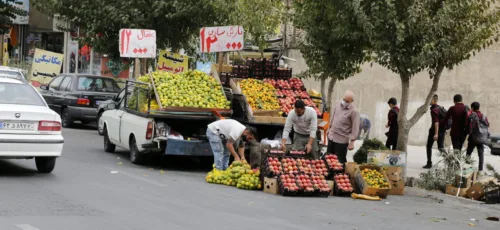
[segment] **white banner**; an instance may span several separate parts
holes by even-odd
[[[244,29],[240,26],[225,26],[223,27],[205,27],[200,30],[200,49],[201,53],[212,52],[222,52],[242,50],[244,46]]]
[[[134,29],[121,29],[119,33],[119,43],[120,55],[121,57],[138,58],[156,58],[156,30]]]

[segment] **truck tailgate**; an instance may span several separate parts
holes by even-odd
[[[165,153],[165,155],[174,155],[197,156],[212,156],[213,154],[211,149],[210,144],[207,140],[183,140],[171,139],[167,139],[167,143]]]

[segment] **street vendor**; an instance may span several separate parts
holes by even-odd
[[[306,107],[304,102],[302,100],[298,100],[295,102],[294,109],[288,115],[285,125],[282,138],[282,149],[286,151],[286,141],[293,127],[294,130],[293,147],[294,150],[305,150],[307,154],[311,153],[315,159],[319,159],[318,149],[318,145],[316,139],[317,125],[317,114],[315,110],[310,107]]]
[[[230,154],[233,156],[235,161],[244,161],[245,159],[244,153],[245,147],[245,143],[255,139],[256,133],[256,129],[252,127],[247,127],[235,120],[229,119],[222,119],[209,124],[207,131],[207,137],[210,143],[211,148],[214,155],[214,164],[216,169],[223,170],[229,168],[229,162]],[[238,140],[238,152],[236,152],[234,145]]]

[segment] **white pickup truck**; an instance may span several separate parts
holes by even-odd
[[[209,109],[192,109],[192,111],[180,108],[175,109],[155,110],[150,109],[150,98],[154,95],[151,86],[140,82],[127,81],[125,92],[129,92],[127,96],[121,98],[121,100],[107,105],[108,110],[103,113],[101,117],[104,135],[104,150],[107,152],[113,152],[117,146],[129,150],[130,150],[130,159],[133,164],[141,164],[148,154],[198,156],[212,156],[211,148],[205,136],[207,125],[216,120],[223,118],[221,114],[226,115],[230,115],[230,110],[223,113],[207,110]],[[148,106],[147,110],[140,109],[139,99],[145,100]],[[144,99],[144,95],[149,95],[148,99]],[[134,90],[129,89],[134,86]]]

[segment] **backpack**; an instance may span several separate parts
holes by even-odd
[[[486,144],[488,137],[489,132],[488,131],[488,124],[486,121],[486,117],[484,114],[483,116],[481,120],[480,120],[478,115],[476,114],[478,113],[472,112],[469,118],[470,125],[472,129],[471,131],[470,138],[471,136],[473,142],[477,144]]]
[[[439,109],[438,118],[440,121],[441,122],[445,119],[447,112],[447,110],[442,106],[438,106]]]

